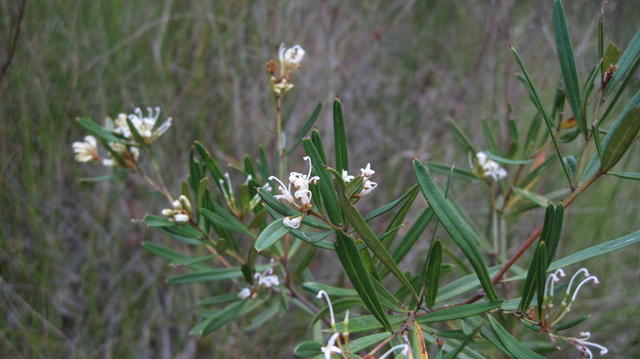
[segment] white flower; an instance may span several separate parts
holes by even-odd
[[[375,173],[375,172],[371,167],[370,163],[367,163],[366,167],[360,169],[362,178],[363,177],[366,178],[372,177]]]
[[[604,355],[608,353],[608,349],[602,345],[588,341],[591,336],[591,332],[580,332],[581,338],[566,338],[567,342],[574,346],[585,358],[592,359],[593,355],[589,347],[593,347],[598,349],[600,351],[600,355]]]
[[[129,139],[133,136],[127,120],[128,119],[142,138],[148,144],[153,142],[165,132],[172,125],[172,119],[168,118],[163,124],[157,127],[156,126],[160,113],[160,108],[158,107],[153,109],[149,107],[147,110],[147,116],[145,116],[140,108],[136,108],[133,114],[126,115],[124,114],[120,114],[115,121],[115,132],[120,134],[124,137]]]
[[[360,193],[362,195],[366,195],[370,193],[376,188],[378,184],[375,182],[368,180],[366,180]]]
[[[291,172],[288,178],[289,184],[287,187],[279,178],[270,175],[269,180],[277,181],[280,194],[273,197],[279,200],[283,199],[303,211],[309,210],[311,207],[311,200],[312,194],[309,188],[309,184],[315,184],[319,180],[319,176],[311,176],[312,170],[311,159],[307,156],[303,159],[309,163],[309,169],[307,175],[297,172]],[[292,186],[295,191],[292,195]]]
[[[343,352],[342,351],[339,347],[335,346],[336,341],[340,334],[341,333],[334,333],[330,338],[326,346],[321,346],[321,350],[324,355],[325,359],[331,359],[331,357],[333,353],[340,354]]]
[[[401,345],[397,345],[389,349],[386,353],[382,355],[379,359],[383,359],[390,355],[393,352],[400,349],[402,354],[402,355],[406,356],[408,354],[409,350],[409,346],[406,344],[399,344]]]
[[[348,174],[347,170],[342,170],[341,175],[344,182],[347,183],[351,182],[355,177],[356,176],[350,175]]]
[[[299,228],[303,218],[303,216],[293,217],[295,218],[288,217],[284,217],[282,222],[285,227],[287,227],[295,229]]]
[[[488,154],[485,152],[476,152],[476,158],[480,167],[481,167],[483,177],[487,178],[491,178],[495,181],[505,178],[507,174],[506,170],[501,167],[498,163],[488,158]]]
[[[113,167],[115,165],[115,161],[112,159],[103,159],[102,161],[102,165],[106,167]]]
[[[78,141],[72,143],[72,147],[75,154],[75,160],[79,162],[88,162],[100,159],[97,153],[97,142],[95,137],[91,136],[85,136],[82,142]]]
[[[167,208],[162,210],[161,212],[164,216],[168,217],[170,221],[173,221],[177,223],[185,223],[189,222],[192,209],[191,203],[187,197],[182,194],[178,199],[173,201],[172,206],[174,208]]]
[[[277,275],[267,275],[271,273],[272,272],[268,270],[269,271],[267,271],[263,273],[255,273],[254,278],[258,281],[258,285],[263,287],[268,288],[279,286],[279,279]]]
[[[189,216],[185,214],[179,213],[178,213],[174,215],[173,218],[176,223],[185,223],[189,221]]]
[[[248,288],[244,288],[238,293],[238,297],[242,299],[245,299],[251,296],[251,290]]]
[[[285,46],[282,42],[279,47],[279,58],[281,65],[293,65],[298,66],[304,57],[305,55],[305,50],[299,45],[294,45],[293,47],[287,48]]]

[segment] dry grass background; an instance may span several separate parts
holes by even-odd
[[[168,287],[163,280],[171,273],[165,262],[140,250],[140,240],[167,241],[128,220],[162,208],[162,199],[137,182],[88,184],[77,179],[103,170],[75,164],[69,144],[83,135],[72,119],[81,114],[99,120],[140,105],[161,106],[175,124],[157,146],[174,191],[185,174],[186,153],[195,138],[221,154],[236,157],[256,153],[260,145],[270,146],[273,112],[263,63],[275,56],[279,42],[302,44],[308,52],[285,107],[287,133],[294,133],[319,101],[325,104],[318,126],[325,134],[330,127],[329,101],[338,95],[344,102],[354,164],[371,161],[381,174],[381,191],[371,198],[371,205],[383,203],[413,181],[408,159],[415,157],[465,165],[466,161],[446,131],[445,120],[454,118],[483,146],[480,121],[489,120],[497,133],[506,132],[507,103],[511,105],[522,132],[535,112],[513,75],[516,70],[507,45],[517,47],[547,99],[551,99],[559,74],[550,22],[551,1],[291,1],[112,1],[28,0],[14,60],[0,83],[0,358],[287,358],[296,341],[309,336],[306,319],[294,315],[274,320],[262,329],[247,333],[236,323],[200,341],[185,334],[196,319],[191,312],[198,298],[214,291],[211,287]],[[588,264],[604,281],[583,306],[595,314],[587,326],[612,349],[612,358],[640,356],[640,328],[637,323],[639,263],[637,247]],[[570,212],[565,253],[638,229],[637,185],[608,178]],[[600,4],[594,0],[565,1],[577,51],[579,73],[583,76],[596,57],[595,33]],[[605,13],[607,38],[624,47],[640,24],[640,1],[609,0]],[[21,0],[0,0],[0,64],[8,55],[10,41]],[[480,212],[475,190],[456,186],[455,198]],[[540,221],[539,212],[509,229],[516,235],[523,234]],[[319,275],[331,276],[324,257],[314,265]],[[626,159],[628,167],[638,171],[637,149]],[[554,190],[552,177],[542,188]]]

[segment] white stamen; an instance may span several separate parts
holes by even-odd
[[[589,277],[590,275],[589,271],[585,268],[582,268],[577,271],[574,274],[571,278],[568,286],[565,292],[565,297],[567,297],[570,295],[573,283],[576,278],[583,272],[585,277]]]

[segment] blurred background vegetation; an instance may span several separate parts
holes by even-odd
[[[308,54],[295,78],[296,87],[285,100],[286,132],[295,134],[319,101],[325,105],[317,127],[326,134],[330,127],[330,100],[338,95],[344,103],[354,164],[372,162],[379,174],[380,190],[368,200],[370,205],[384,203],[414,181],[409,160],[415,157],[466,166],[467,160],[447,131],[446,120],[455,119],[482,148],[481,120],[488,120],[497,134],[506,134],[508,115],[517,120],[520,131],[525,131],[535,111],[513,74],[517,71],[508,45],[516,46],[547,101],[552,100],[559,73],[551,26],[551,1],[334,1],[129,1],[27,0],[15,53],[11,50],[23,0],[0,0],[0,66],[13,59],[0,80],[0,358],[288,358],[295,342],[310,335],[304,315],[273,319],[264,327],[248,333],[235,323],[202,340],[186,336],[196,319],[192,314],[198,298],[228,289],[208,286],[170,287],[163,282],[173,269],[140,248],[142,239],[171,243],[129,220],[163,208],[162,198],[135,180],[124,182],[85,183],[78,178],[103,173],[105,169],[74,163],[70,143],[84,135],[74,121],[76,116],[90,116],[99,121],[138,106],[160,106],[175,124],[157,146],[171,189],[176,192],[186,172],[187,151],[196,138],[223,158],[255,155],[260,145],[272,146],[273,108],[263,64],[276,56],[279,43],[303,45]],[[611,357],[640,357],[639,293],[640,259],[637,247],[586,263],[603,283],[583,298],[582,307],[595,315],[583,326],[611,350]],[[638,193],[636,184],[607,177],[569,210],[562,255],[638,229]],[[600,1],[565,1],[581,79],[596,61],[596,32]],[[604,11],[606,38],[624,48],[640,24],[640,0],[609,0]],[[477,189],[457,182],[452,195],[483,220],[483,203]],[[532,212],[509,230],[518,241],[541,222],[541,211]],[[319,277],[332,278],[331,259],[322,257],[312,265]],[[638,146],[623,161],[628,169],[638,171]],[[553,174],[539,189],[543,193],[559,188]],[[556,358],[573,355],[563,351]]]

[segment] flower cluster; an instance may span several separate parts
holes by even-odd
[[[566,314],[570,312],[572,304],[574,303],[581,288],[590,282],[597,284],[600,282],[596,276],[590,274],[586,268],[581,268],[573,274],[563,295],[560,305],[560,313],[551,320],[551,327],[559,322]],[[581,338],[567,337],[559,336],[553,333],[548,333],[552,342],[556,342],[559,338],[573,346],[580,352],[582,358],[593,358],[593,354],[590,347],[594,347],[600,350],[600,354],[603,355],[607,353],[608,349],[601,345],[588,341],[591,336],[590,332],[580,332]],[[562,278],[566,277],[564,270],[559,269],[550,274],[546,281],[543,300],[544,306],[547,311],[551,310],[554,306],[553,302],[556,283],[560,282]],[[578,280],[581,275],[585,277],[574,288],[574,285]]]
[[[130,139],[133,137],[132,132],[127,120],[128,119],[135,128],[135,130],[140,136],[146,144],[152,143],[165,132],[168,130],[172,123],[172,119],[168,118],[163,124],[157,127],[156,126],[161,111],[159,107],[153,109],[149,107],[147,110],[147,116],[145,116],[140,108],[135,108],[134,113],[127,115],[123,113],[119,114],[115,121],[115,132],[122,135],[126,139]]]
[[[359,194],[361,196],[367,195],[373,191],[378,185],[377,183],[370,180],[370,178],[376,173],[371,167],[370,163],[367,163],[366,167],[360,169],[361,173],[361,177],[363,178],[364,182],[363,187]],[[348,183],[355,179],[355,176],[349,175],[346,170],[342,170],[341,176],[344,182]]]
[[[505,178],[507,174],[506,170],[500,166],[497,162],[491,160],[486,152],[477,152],[476,155],[477,162],[481,171],[481,176],[485,178],[491,178],[495,181]]]
[[[178,200],[173,201],[172,208],[163,209],[161,213],[169,218],[169,220],[178,223],[185,223],[189,221],[191,217],[192,208],[189,200],[185,195],[181,195]]]
[[[105,145],[109,151],[114,157],[103,158],[98,154],[97,141],[94,136],[85,136],[84,141],[73,142],[72,147],[75,154],[76,161],[83,162],[99,162],[105,167],[123,166],[127,168],[136,168],[140,153],[138,145],[131,140],[136,140],[133,135],[129,122],[131,123],[145,145],[152,143],[165,132],[171,125],[172,121],[170,117],[162,125],[155,127],[160,114],[160,109],[156,107],[155,109],[148,108],[148,115],[144,116],[142,112],[139,108],[135,109],[133,114],[128,114],[120,113],[115,120],[107,118],[105,129],[121,136],[124,141],[120,142],[110,142]]]
[[[79,162],[84,162],[99,161],[100,159],[97,150],[97,142],[95,136],[85,136],[83,141],[77,141],[72,143],[72,147],[75,154],[75,160]]]
[[[287,187],[281,180],[274,176],[269,177],[269,180],[277,181],[279,194],[273,197],[279,200],[283,200],[291,204],[299,210],[303,212],[306,212],[312,208],[311,197],[312,199],[312,193],[309,188],[309,184],[316,184],[319,180],[319,176],[311,176],[312,170],[311,160],[307,155],[303,159],[308,162],[309,167],[307,175],[297,172],[290,172],[288,180],[289,183]],[[302,216],[292,218],[288,217],[284,218],[283,224],[291,228],[298,228],[302,220]]]
[[[245,299],[251,297],[256,293],[259,288],[267,288],[267,289],[279,286],[280,282],[279,277],[273,273],[273,268],[269,266],[264,272],[260,273],[255,273],[254,277],[257,283],[251,288],[245,288],[241,290],[238,294],[238,298]],[[271,259],[271,264],[275,263]]]
[[[267,62],[267,71],[272,75],[270,79],[273,93],[276,97],[280,97],[293,88],[294,85],[289,81],[290,76],[298,69],[305,55],[305,51],[299,44],[289,48],[286,48],[284,44],[280,44],[279,51],[279,61],[280,73],[276,78],[275,74],[278,65],[273,61]]]

